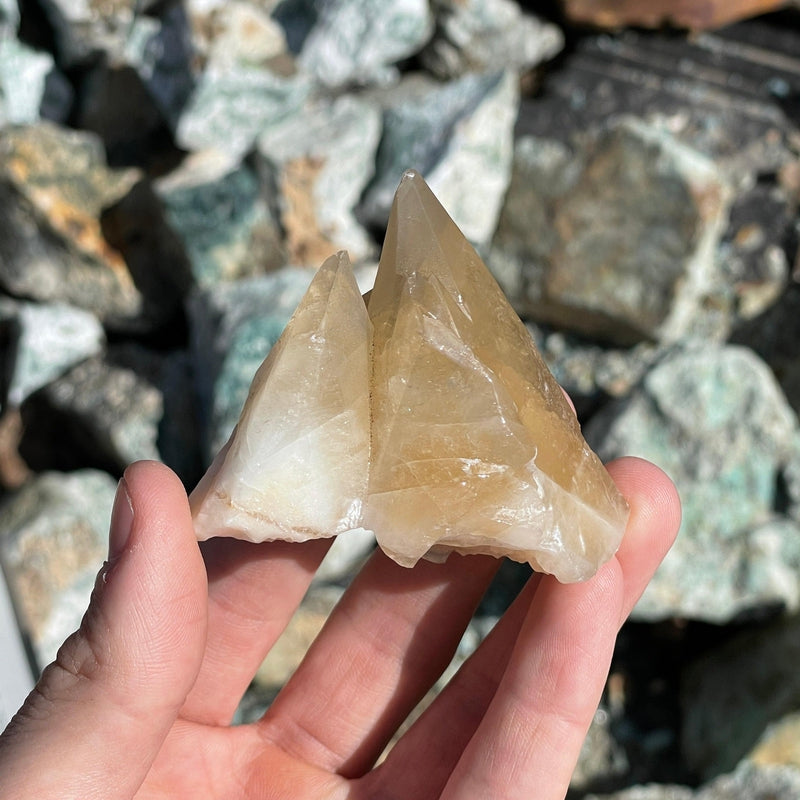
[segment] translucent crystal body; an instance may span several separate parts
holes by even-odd
[[[190,499],[199,538],[225,534],[255,541],[329,536],[360,526],[372,529],[381,547],[399,563],[410,567],[422,557],[442,561],[451,551],[507,556],[568,582],[587,578],[618,549],[629,509],[600,461],[586,444],[568,402],[536,350],[530,336],[482,261],[416,172],[406,172],[395,197],[375,286],[365,308],[344,253],[324,263],[283,335],[258,372],[235,434]]]
[[[338,253],[322,265],[283,334],[255,376],[241,417],[230,441],[190,497],[198,539],[224,535],[256,541],[279,539],[294,541],[330,536],[359,526],[369,467],[369,386],[371,326],[346,253]]]
[[[372,456],[364,525],[374,530],[380,546],[401,564],[412,565],[421,557],[444,558],[451,550],[509,556],[566,581],[586,579],[617,550],[626,522],[629,509],[600,461],[585,443],[575,417],[562,392],[535,349],[532,339],[480,258],[416,172],[406,172],[396,194],[375,286],[368,307],[373,326]]]

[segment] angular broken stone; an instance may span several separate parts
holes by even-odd
[[[401,565],[412,566],[421,558],[444,560],[451,551],[507,556],[567,582],[589,578],[618,548],[629,509],[596,455],[587,446],[567,400],[537,352],[528,333],[483,263],[417,172],[408,171],[398,188],[367,316],[343,253],[325,262],[309,292],[257,376],[228,450],[223,452],[191,498],[200,539],[222,534],[259,541],[276,538],[295,540],[335,534],[359,526],[372,530],[384,551]]]
[[[190,499],[199,539],[221,534],[254,541],[281,540],[297,541],[330,536],[358,527],[366,488],[369,459],[369,418],[370,322],[347,255],[341,252],[324,262],[285,330],[256,375],[235,432]]]
[[[586,579],[616,551],[626,524],[629,509],[602,464],[583,440],[577,421],[562,392],[535,349],[532,340],[488,270],[418,174],[407,171],[397,191],[369,310],[374,329],[374,368],[372,397],[373,449],[364,524],[375,531],[380,546],[399,562],[410,566],[423,556],[443,559],[450,551],[504,555],[567,581]]]

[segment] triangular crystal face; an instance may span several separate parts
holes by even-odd
[[[378,273],[367,307],[373,325],[372,458],[364,525],[374,530],[380,546],[401,564],[412,565],[421,557],[440,559],[452,551],[510,556],[566,581],[584,580],[616,551],[627,523],[628,506],[600,461],[583,440],[575,414],[535,348],[529,334],[482,261],[417,173],[410,171],[403,176],[394,201]]]
[[[257,541],[278,539],[294,541],[330,536],[359,526],[368,477],[370,441],[370,412],[369,403],[371,326],[346,253],[339,253],[323,263],[282,335],[255,376],[239,422],[231,438],[190,498],[198,539],[222,535]]]

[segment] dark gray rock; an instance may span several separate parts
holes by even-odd
[[[519,101],[517,75],[508,72],[479,75],[469,75],[443,85],[419,74],[407,77],[398,88],[385,95],[383,135],[378,149],[375,177],[367,189],[362,206],[363,216],[377,227],[385,226],[395,190],[404,170],[414,168],[421,172],[434,192],[467,237],[475,244],[487,243],[493,233],[510,175],[513,147],[513,129]]]
[[[193,366],[188,353],[181,350],[160,353],[132,344],[112,345],[103,355],[86,360],[30,397],[21,407],[26,429],[20,444],[20,451],[29,465],[38,470],[54,469],[67,470],[94,467],[119,475],[130,462],[142,459],[159,459],[175,470],[188,486],[192,486],[202,472],[197,403],[194,391]]]
[[[80,87],[76,113],[76,124],[80,129],[94,133],[102,140],[111,164],[135,164],[146,167],[145,160],[154,150],[153,143],[157,142],[166,128],[164,117],[134,66],[124,63],[108,64],[104,62],[97,65],[83,75]]]
[[[779,187],[759,184],[738,195],[732,207],[728,232],[721,243],[719,252],[720,274],[723,292],[725,288],[733,295],[734,326],[741,320],[749,320],[759,316],[779,300],[790,280],[790,268],[787,250],[791,245],[795,215],[794,204]]]
[[[570,790],[579,791],[600,784],[605,785],[628,772],[630,767],[624,748],[616,740],[612,731],[612,717],[607,707],[601,704],[594,716],[581,749],[578,760],[570,782]]]
[[[164,412],[163,396],[157,386],[137,371],[127,366],[118,366],[108,357],[98,356],[83,362],[30,398],[21,408],[27,429],[20,447],[22,455],[33,468],[67,470],[85,466],[102,468],[119,475],[128,463],[141,459],[161,460],[158,448],[158,428]]]
[[[78,627],[89,600],[94,578],[106,555],[111,508],[115,491],[115,481],[105,473],[89,470],[69,474],[47,473],[39,475],[3,502],[0,518],[0,554],[40,667],[50,663],[63,640]]]
[[[715,282],[717,244],[726,226],[730,191],[721,173],[711,161],[660,130],[632,117],[614,121],[573,152],[558,143],[525,138],[517,143],[513,175],[488,262],[519,312],[540,321],[626,344],[645,339],[673,341],[696,331],[703,305]]]
[[[103,140],[111,163],[149,166],[160,159],[168,158],[170,131],[176,124],[182,109],[186,105],[194,85],[190,31],[185,12],[180,4],[172,3],[166,6],[159,17],[137,14],[113,56],[102,58],[80,73],[79,99],[75,120],[78,127],[98,134]]]
[[[137,15],[129,31],[125,43],[124,60],[135,69],[152,100],[164,119],[174,127],[194,87],[194,52],[190,21],[183,3],[169,2],[163,5],[158,16]]]
[[[31,394],[79,362],[101,352],[105,339],[104,331],[96,317],[88,312],[62,304],[34,304],[0,297],[0,326],[14,328],[9,337],[13,342],[13,351],[4,361],[10,368],[10,374],[3,376],[4,394],[3,401],[16,407]]]
[[[436,22],[436,31],[433,38],[420,54],[420,60],[427,69],[442,80],[451,79],[472,71],[497,71],[507,69],[524,72],[557,55],[564,46],[564,36],[559,28],[532,15],[522,12],[518,4],[509,0],[435,0],[431,3]]]
[[[783,767],[761,767],[745,762],[732,773],[721,777],[695,791],[683,786],[653,784],[645,786],[638,786],[608,795],[587,795],[583,800],[795,800],[800,794],[800,770]]]
[[[683,714],[682,746],[688,765],[702,777],[707,779],[734,769],[737,764],[757,743],[769,725],[800,707],[800,671],[796,668],[800,657],[800,618],[793,616],[737,636],[694,664],[685,675],[682,700]]]
[[[612,118],[632,114],[647,120],[713,161],[737,188],[752,187],[759,177],[772,174],[796,158],[792,142],[797,118],[791,106],[798,67],[796,29],[764,18],[728,31],[694,37],[628,30],[615,35],[602,34],[580,37],[560,60],[557,68],[546,72],[540,91],[523,101],[518,127],[519,134],[568,142],[576,133],[593,129]]]
[[[179,168],[155,182],[155,189],[164,207],[166,221],[180,239],[195,283],[199,286],[210,286],[223,280],[232,280],[264,273],[283,265],[286,259],[279,226],[270,202],[254,170],[221,152],[209,150],[190,155]]]
[[[800,284],[792,282],[773,305],[752,319],[739,321],[730,338],[733,342],[747,346],[755,350],[772,368],[785,392],[790,403],[797,413],[800,413],[800,360],[798,360],[796,343],[800,340]]]
[[[587,439],[605,461],[621,455],[638,455],[660,465],[675,481],[682,499],[683,520],[678,539],[633,612],[638,619],[660,619],[679,616],[722,623],[755,609],[782,604],[795,608],[798,601],[797,570],[800,566],[800,538],[795,524],[780,516],[782,474],[795,454],[798,423],[768,367],[750,351],[737,346],[696,345],[670,352],[647,373],[640,387],[628,397],[600,411],[585,427]]]

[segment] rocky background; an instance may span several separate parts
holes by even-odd
[[[157,457],[172,466],[191,489],[232,426],[253,372],[277,337],[320,262],[338,248],[348,249],[368,289],[394,188],[404,167],[417,166],[493,270],[578,408],[588,440],[605,459],[635,453],[661,464],[680,486],[685,516],[678,542],[621,635],[608,685],[573,781],[573,796],[647,800],[800,799],[800,265],[800,10],[774,0],[687,2],[454,0],[0,0],[0,555],[40,666],[77,624],[103,557],[115,481],[130,460]],[[294,666],[372,543],[342,537],[277,651],[265,662],[239,712],[243,720],[261,712]],[[526,577],[525,569],[507,563],[464,637],[454,668],[476,646]]]

